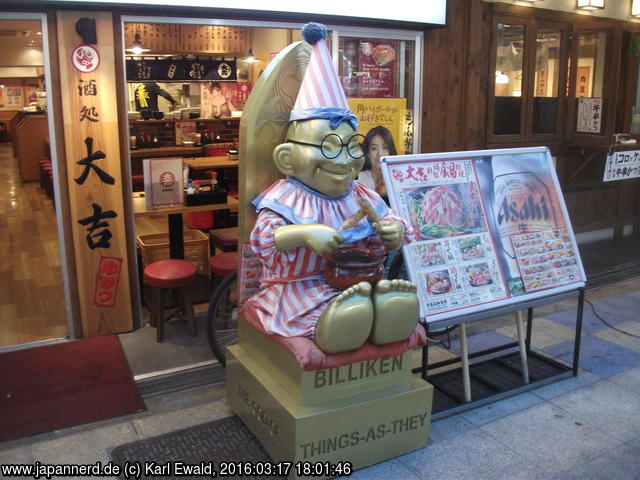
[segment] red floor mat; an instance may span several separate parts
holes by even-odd
[[[0,354],[0,441],[8,440],[143,410],[145,406],[136,387],[117,336],[104,336]]]

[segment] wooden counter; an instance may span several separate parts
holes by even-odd
[[[225,168],[238,167],[238,156],[231,157],[226,155],[225,156],[201,157],[184,159],[184,163],[194,170],[204,170],[216,168]]]
[[[134,196],[133,200],[134,214],[136,216],[170,215],[181,213],[192,212],[218,210],[233,209],[237,208],[238,202],[236,198],[229,196],[226,203],[210,204],[193,206],[181,205],[175,207],[161,208],[147,208],[144,197]]]
[[[18,159],[18,163],[20,176],[23,181],[31,181],[40,179],[40,170],[36,160],[41,156],[48,155],[48,146],[44,140],[49,138],[48,123],[48,119],[46,115],[42,114],[30,114],[24,116],[17,125],[14,136],[14,143],[15,153]]]
[[[203,147],[201,146],[184,147],[180,146],[171,146],[167,147],[145,148],[134,149],[130,150],[130,156],[132,159],[145,158],[168,157],[192,157],[196,155],[201,155],[203,152]]]

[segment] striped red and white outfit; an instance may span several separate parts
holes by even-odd
[[[250,238],[251,249],[262,261],[261,291],[246,302],[243,308],[250,308],[259,318],[267,332],[289,337],[314,335],[316,322],[330,301],[341,292],[327,283],[322,272],[326,259],[306,247],[298,247],[283,252],[277,251],[274,240],[274,232],[278,227],[290,224],[324,224],[339,230],[343,221],[361,209],[356,199],[363,196],[373,205],[382,220],[403,221],[406,232],[410,232],[411,226],[392,212],[378,194],[356,181],[345,195],[337,198],[327,197],[310,189],[293,178],[275,182],[254,201],[259,215]],[[354,228],[341,232],[346,241],[341,246],[351,245],[370,248],[381,253],[387,252],[376,232],[365,217]],[[405,241],[414,237],[406,233]]]

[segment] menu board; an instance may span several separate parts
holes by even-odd
[[[381,164],[391,206],[416,229],[418,240],[404,247],[403,252],[410,278],[417,285],[421,306],[421,318],[429,322],[577,288],[584,285],[585,275],[549,152],[545,147],[385,157]]]

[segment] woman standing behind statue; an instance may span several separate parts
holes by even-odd
[[[226,117],[231,116],[232,111],[236,110],[230,99],[224,95],[220,83],[216,82],[211,82],[202,86],[201,91],[201,118]]]
[[[380,166],[380,159],[384,156],[398,155],[391,132],[385,126],[377,126],[369,130],[366,135],[362,148],[365,154],[365,163],[362,172],[357,179],[385,198],[387,194]]]

